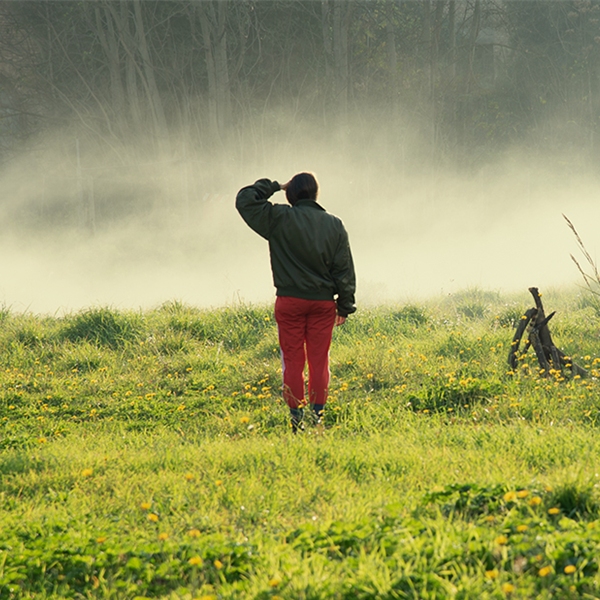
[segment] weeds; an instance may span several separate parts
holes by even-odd
[[[581,319],[590,311],[565,294],[553,328],[557,344],[564,344],[593,375],[587,379],[540,378],[534,358],[521,360],[516,371],[508,373],[506,355],[520,301],[471,290],[449,301],[364,310],[335,331],[332,349],[330,399],[326,408],[324,436],[312,429],[292,437],[280,398],[281,374],[271,307],[240,307],[206,311],[175,303],[139,315],[98,308],[59,319],[7,314],[0,326],[0,597],[13,598],[349,598],[570,598],[599,596],[600,507],[595,466],[600,458],[597,430],[600,365],[595,338],[596,319]]]
[[[600,275],[595,261],[589,253],[582,240],[573,223],[563,213],[563,217],[574,235],[578,246],[588,266],[591,270],[591,274],[586,272],[574,256],[571,253],[571,258],[579,271],[584,281],[586,287],[590,294],[589,299],[591,304],[594,308],[597,315],[600,315]]]

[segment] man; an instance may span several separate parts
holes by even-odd
[[[245,222],[256,232],[268,241],[274,284],[276,288],[275,318],[277,322],[283,374],[283,396],[290,409],[293,433],[303,426],[303,409],[306,404],[304,393],[304,368],[307,361],[309,373],[308,397],[314,422],[320,424],[327,399],[329,380],[329,351],[334,325],[342,325],[348,315],[355,312],[355,273],[347,233],[341,220],[329,213],[317,203],[318,182],[312,173],[298,173],[286,184],[281,185],[276,181],[261,179],[239,191],[236,198],[236,207]],[[269,198],[278,190],[285,190],[289,205],[270,203]]]

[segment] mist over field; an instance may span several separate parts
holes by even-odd
[[[50,224],[23,222],[22,207],[27,206],[27,214],[52,213],[52,205],[72,193],[70,183],[42,194],[49,185],[32,167],[26,154],[17,161],[19,168],[5,168],[0,176],[2,188],[9,191],[3,207],[0,265],[0,301],[12,310],[51,313],[76,310],[90,305],[108,305],[123,309],[153,307],[172,299],[199,306],[265,302],[273,298],[267,243],[245,226],[234,207],[236,190],[262,176],[284,181],[299,170],[315,171],[321,183],[320,203],[343,219],[349,232],[357,270],[359,303],[401,302],[424,297],[449,294],[472,287],[501,292],[525,291],[531,284],[545,288],[579,283],[579,275],[568,254],[577,252],[575,241],[561,215],[565,213],[574,223],[593,256],[596,251],[596,225],[600,220],[597,179],[588,175],[563,173],[551,163],[528,163],[508,153],[501,161],[470,176],[450,172],[395,168],[390,158],[364,147],[368,160],[336,153],[326,135],[303,156],[281,143],[273,143],[270,157],[257,165],[231,160],[204,196],[197,190],[183,203],[182,172],[197,169],[201,159],[185,165],[163,163],[151,181],[118,174],[112,183],[116,188],[143,187],[155,198],[151,212],[126,215],[120,220],[97,224],[94,231],[68,225],[59,207]],[[286,202],[281,192],[272,201]]]

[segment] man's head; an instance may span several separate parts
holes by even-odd
[[[289,182],[286,189],[286,197],[289,203],[293,205],[300,200],[307,199],[316,200],[318,195],[318,183],[313,173],[303,172],[295,175]]]

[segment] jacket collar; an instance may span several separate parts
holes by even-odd
[[[321,206],[314,200],[306,199],[300,199],[302,200],[298,200],[293,207],[306,206],[311,208],[315,208],[324,211],[326,210]]]

